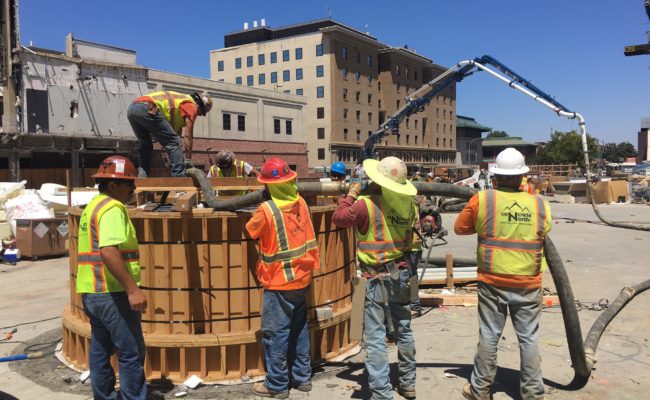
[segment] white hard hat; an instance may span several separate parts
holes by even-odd
[[[366,173],[371,180],[381,186],[393,191],[401,194],[413,196],[417,194],[417,190],[407,178],[407,168],[403,160],[396,157],[390,156],[378,161],[369,158],[363,162],[363,166]]]
[[[433,172],[430,172],[426,175],[429,177],[433,178],[434,176]]]
[[[492,170],[493,173],[499,175],[521,175],[527,173],[530,169],[526,166],[523,154],[514,148],[509,147],[499,153],[496,158],[496,166]]]

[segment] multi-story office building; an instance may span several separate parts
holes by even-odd
[[[328,166],[335,161],[343,161],[350,167],[354,165],[365,140],[388,117],[404,104],[406,96],[442,72],[444,68],[412,50],[387,46],[372,36],[329,19],[272,29],[264,24],[225,35],[225,47],[210,52],[210,75],[212,80],[268,89],[306,97],[304,137],[307,141],[309,166],[314,171]],[[390,135],[378,147],[379,156],[395,155],[403,158],[412,169],[440,164],[452,164],[455,158],[455,86],[451,86],[437,96],[423,111],[406,118],[400,127],[399,135]],[[273,117],[274,135],[283,136],[286,123],[281,117]]]

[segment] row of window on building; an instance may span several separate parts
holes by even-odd
[[[303,72],[303,68],[296,68],[294,76],[294,80],[303,80],[304,75]],[[282,73],[282,81],[287,82],[291,80],[291,70],[283,70]],[[316,68],[316,77],[319,78],[324,77],[324,66],[318,65]],[[266,84],[266,73],[259,73],[257,77],[258,83],[260,85]],[[270,72],[270,83],[278,83],[278,72]],[[249,75],[246,77],[247,86],[254,86],[255,75]],[[235,80],[236,84],[242,85],[243,77],[236,77]]]
[[[419,151],[401,151],[397,152],[393,151],[387,152],[379,150],[378,154],[380,158],[388,156],[396,156],[407,162],[424,163],[422,162],[445,163],[452,163],[455,159],[455,154],[443,152],[429,151],[425,152]],[[334,152],[339,161],[346,162],[353,162],[359,159],[361,150],[344,150],[338,150]],[[318,154],[319,160],[324,159],[325,149],[318,148]]]
[[[291,51],[287,49],[281,52],[282,61],[287,62],[291,61]],[[257,62],[258,66],[262,66],[266,64],[266,53],[261,53],[257,55]],[[303,48],[294,48],[294,60],[300,60],[303,58]],[[274,64],[278,62],[278,52],[269,52],[269,58],[270,64]],[[246,67],[250,68],[254,66],[255,56],[250,55],[245,58],[246,62]],[[323,55],[323,44],[318,44],[315,48],[315,56],[319,57]],[[225,64],[224,60],[219,60],[217,63],[217,70],[221,72],[225,70]],[[235,69],[242,69],[242,58],[238,56],[235,60]]]

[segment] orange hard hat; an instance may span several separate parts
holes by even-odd
[[[296,178],[297,174],[295,171],[291,170],[285,161],[279,158],[271,158],[264,163],[261,170],[261,175],[256,179],[261,183],[281,183],[289,181]]]
[[[92,175],[92,178],[99,178],[118,179],[133,180],[137,178],[137,171],[133,163],[127,158],[120,156],[110,156],[102,161],[96,174]]]

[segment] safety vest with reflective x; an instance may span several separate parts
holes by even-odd
[[[537,196],[533,196],[525,192],[510,192],[494,189],[478,192],[479,205],[475,229],[478,235],[478,242],[477,255],[479,271],[486,273],[532,276],[544,271],[546,264],[543,253],[543,246],[546,233],[550,230],[552,222],[550,208],[547,202]]]
[[[229,177],[244,177],[244,161],[234,160],[232,165],[230,169]],[[212,165],[210,168],[211,176],[214,177],[226,177],[223,172],[223,170],[216,165]]]
[[[266,289],[279,290],[292,290],[304,288],[311,283],[311,271],[320,267],[318,247],[309,211],[304,199],[299,197],[297,204],[292,205],[298,209],[282,210],[271,200],[265,202],[261,206],[270,228],[270,234],[260,241],[259,263],[257,267],[257,275],[260,282]]]
[[[134,228],[122,203],[104,194],[99,194],[93,198],[84,210],[79,221],[76,293],[94,293],[121,292],[125,290],[105,266],[100,253],[100,237],[99,224],[102,217],[107,211],[113,208],[117,208],[124,213],[124,220],[128,224],[124,228],[127,233],[127,241],[117,246],[123,258],[125,267],[139,286],[140,280],[140,269],[137,237]]]
[[[144,97],[150,99],[162,113],[166,120],[169,122],[176,133],[180,134],[182,129],[185,125],[185,120],[181,117],[180,107],[182,103],[189,102],[195,103],[191,96],[172,91],[162,91],[151,93]]]
[[[366,203],[370,222],[367,233],[363,234],[356,230],[357,248],[357,257],[364,264],[372,266],[379,266],[402,257],[405,251],[411,251],[413,233],[412,229],[416,218],[416,207],[414,203],[411,212],[407,218],[401,217],[390,205],[385,203],[382,197],[376,196],[371,197],[361,196],[357,199]]]

